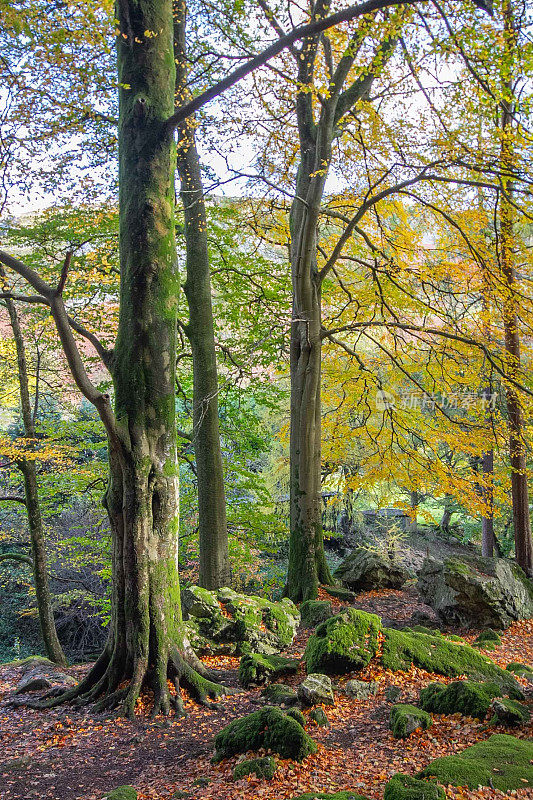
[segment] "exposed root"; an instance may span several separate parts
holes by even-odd
[[[135,718],[135,708],[144,687],[153,690],[154,700],[150,716],[154,718],[160,714],[167,715],[172,711],[179,716],[186,714],[181,694],[181,688],[186,688],[196,702],[212,709],[219,708],[216,699],[239,692],[217,682],[188,645],[182,650],[174,649],[166,661],[150,670],[143,659],[138,659],[129,671],[126,666],[123,654],[105,651],[86,676],[77,686],[65,691],[52,690],[37,700],[12,699],[10,705],[17,707],[22,705],[36,709],[50,709],[69,702],[79,706],[93,705],[95,713],[119,709],[120,714],[131,719]],[[176,690],[176,695],[171,694],[167,683],[170,678]]]

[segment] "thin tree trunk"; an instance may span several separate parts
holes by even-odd
[[[197,472],[200,567],[199,584],[209,590],[231,585],[231,572],[229,556],[225,493],[218,410],[218,383],[206,214],[200,166],[194,131],[195,121],[193,116],[178,127],[177,165],[180,181],[185,224],[186,258],[186,278],[185,289],[189,310],[189,321],[185,330],[191,345],[193,368],[193,439]],[[186,47],[185,43],[186,13],[185,2],[178,4],[175,25],[175,52],[177,67],[177,103],[183,103],[188,100]]]
[[[504,49],[509,61],[504,66],[508,73],[504,75],[503,87],[504,95],[501,105],[501,144],[502,190],[499,209],[500,237],[499,259],[503,290],[503,318],[507,364],[506,398],[509,430],[509,444],[515,549],[515,556],[518,563],[529,576],[533,576],[533,547],[529,509],[529,503],[523,412],[520,398],[514,384],[519,379],[520,365],[519,303],[515,286],[514,253],[514,217],[512,204],[513,184],[509,176],[514,170],[515,164],[513,118],[515,100],[513,90],[515,77],[513,73],[517,44],[512,5],[508,1],[504,9]]]
[[[23,476],[24,482],[25,500],[31,544],[33,577],[41,632],[46,654],[51,661],[63,665],[67,662],[57,635],[52,605],[48,573],[45,538],[40,507],[36,464],[34,459],[22,459],[17,465]],[[35,428],[30,399],[26,354],[23,336],[14,301],[8,298],[6,302],[16,347],[19,385],[23,425],[26,438],[35,439]]]

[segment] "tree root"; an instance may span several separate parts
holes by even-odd
[[[119,709],[119,715],[134,719],[137,702],[144,688],[153,690],[154,699],[150,717],[154,718],[160,714],[167,715],[172,711],[179,716],[186,714],[180,690],[185,687],[196,702],[212,709],[220,707],[215,701],[223,696],[235,694],[239,690],[226,687],[214,680],[213,674],[208,671],[188,645],[183,650],[173,649],[166,660],[158,668],[150,669],[139,659],[128,672],[122,654],[111,653],[106,649],[84,679],[75,687],[59,693],[53,689],[41,698],[34,700],[13,699],[9,704],[15,707],[22,706],[42,710],[54,708],[62,704],[70,702],[78,706],[92,705],[96,713]],[[174,687],[177,694],[170,693],[169,680]]]

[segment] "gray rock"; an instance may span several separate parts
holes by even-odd
[[[46,667],[46,673],[40,666],[23,676],[16,688],[14,693],[15,695],[38,690],[50,689],[55,686],[64,686],[64,687],[76,685],[77,681],[69,675],[57,670],[52,670]]]
[[[304,705],[309,706],[321,704],[334,705],[334,698],[331,678],[326,675],[316,673],[312,673],[306,677],[304,681],[299,685],[297,693],[299,701]]]
[[[366,700],[377,694],[379,686],[377,682],[373,681],[361,681],[353,679],[355,680],[349,680],[344,686],[342,691],[351,698],[359,700]]]
[[[422,599],[433,608],[444,622],[451,625],[500,628],[506,628],[514,620],[531,618],[533,614],[533,584],[515,562],[505,559],[467,556],[460,559],[450,559],[439,561],[429,558],[425,560],[419,575],[417,588]]]
[[[354,591],[373,590],[388,588],[399,589],[409,579],[409,574],[403,565],[392,559],[387,553],[362,547],[357,547],[336,570],[333,576],[347,588]]]

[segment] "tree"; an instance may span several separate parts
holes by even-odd
[[[46,654],[50,660],[61,665],[66,665],[66,659],[57,635],[53,612],[49,582],[45,541],[39,497],[37,471],[35,459],[23,457],[17,463],[24,480],[24,500],[16,498],[26,506],[31,545],[31,560],[39,619],[42,637]],[[24,434],[27,439],[34,440],[36,436],[35,423],[30,398],[26,353],[22,329],[14,301],[9,297],[4,300],[7,308],[16,346],[18,378]],[[0,269],[0,277],[4,278],[3,271]]]
[[[177,167],[181,186],[180,192],[183,206],[186,253],[186,281],[184,287],[189,309],[189,319],[184,330],[191,345],[193,368],[193,427],[192,438],[195,453],[198,499],[199,551],[200,561],[199,584],[208,590],[231,585],[231,569],[229,555],[223,466],[220,437],[219,417],[217,360],[215,343],[207,220],[200,164],[195,135],[195,117],[191,116],[178,125]],[[186,37],[187,8],[185,0],[177,0],[175,14],[176,101],[178,106],[189,100]]]
[[[504,28],[503,33],[501,117],[501,178],[502,184],[499,202],[499,260],[502,288],[502,312],[507,360],[506,398],[509,424],[509,448],[516,560],[528,576],[533,576],[533,543],[531,530],[524,430],[523,410],[516,384],[521,369],[519,315],[518,310],[519,300],[515,284],[513,180],[517,167],[514,151],[516,146],[513,126],[517,101],[515,94],[518,38],[512,2],[505,2],[503,9]]]

